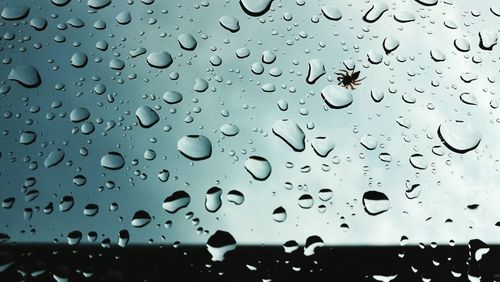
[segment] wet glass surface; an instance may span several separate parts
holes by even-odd
[[[496,1],[434,0],[352,1],[284,0],[169,1],[151,0],[38,0],[28,1],[2,0],[0,17],[0,184],[0,246],[6,250],[36,244],[58,248],[95,248],[189,248],[203,254],[199,266],[227,264],[227,255],[237,261],[256,246],[268,248],[270,256],[299,253],[312,261],[337,248],[364,247],[426,249],[444,247],[443,256],[456,245],[461,251],[456,273],[457,279],[480,279],[472,261],[479,262],[499,243],[500,145],[497,141],[500,134],[497,91],[500,6]],[[26,249],[0,256],[0,272],[13,271],[10,262]],[[395,271],[377,278],[376,268],[363,272],[364,278],[390,282]],[[302,262],[287,268],[300,273]],[[477,267],[493,275],[492,266]],[[260,275],[261,280],[280,276]],[[249,264],[249,272],[260,267]],[[431,278],[414,271],[421,279]],[[171,249],[170,261],[177,257]]]

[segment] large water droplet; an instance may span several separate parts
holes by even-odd
[[[77,68],[81,68],[85,67],[88,61],[88,58],[86,54],[82,52],[77,52],[73,54],[70,60],[71,65]]]
[[[242,8],[248,15],[253,16],[260,16],[266,13],[270,8],[273,0],[240,0],[240,5]]]
[[[23,131],[20,136],[19,139],[19,143],[26,145],[33,144],[31,143],[35,142],[37,135],[35,132],[31,131]]]
[[[133,227],[140,228],[145,226],[151,222],[151,217],[148,212],[147,212],[143,210],[138,210],[140,211],[135,212],[132,218],[131,223]]]
[[[207,211],[211,212],[215,212],[221,208],[222,204],[221,197],[222,193],[222,189],[218,187],[212,187],[206,192],[205,199],[205,207]]]
[[[353,101],[352,92],[345,88],[341,87],[337,85],[329,85],[324,88],[321,92],[321,96],[327,105],[332,108],[337,109],[343,108],[349,106]]]
[[[223,124],[219,129],[223,135],[228,136],[234,136],[238,134],[239,133],[239,129],[236,125],[232,124]]]
[[[392,52],[398,48],[400,44],[399,40],[397,38],[390,36],[388,37],[386,37],[383,42],[383,47],[386,54],[388,54]]]
[[[180,153],[186,157],[191,160],[202,160],[206,159],[210,157],[212,152],[212,145],[210,141],[206,136],[202,135],[186,135],[180,139],[177,143],[177,148]]]
[[[314,84],[320,77],[326,73],[324,63],[317,59],[313,59],[308,62],[308,75],[306,81],[310,84]]]
[[[26,18],[28,15],[30,10],[29,6],[13,4],[13,3],[7,6],[3,9],[1,13],[1,17],[6,20],[18,20]]]
[[[365,148],[369,150],[373,150],[377,147],[378,143],[377,139],[374,137],[368,134],[364,134],[360,139],[360,144],[364,146]]]
[[[304,246],[304,255],[307,256],[311,256],[315,254],[315,249],[324,245],[324,242],[322,238],[316,235],[315,235],[308,237]]]
[[[55,166],[61,162],[64,159],[65,153],[62,149],[56,149],[58,150],[51,151],[47,157],[44,161],[44,166],[48,168],[51,167]]]
[[[440,125],[437,132],[441,140],[447,148],[457,153],[461,153],[462,154],[474,149],[478,146],[482,138],[481,134],[478,130],[473,127],[472,123],[468,122],[447,120]]]
[[[438,0],[414,0],[417,2],[423,5],[428,6],[433,6],[437,4],[438,2]]]
[[[197,41],[196,40],[192,35],[187,33],[182,33],[184,34],[179,35],[177,39],[179,44],[183,49],[191,51],[195,49],[197,45]]]
[[[212,261],[223,261],[226,253],[235,249],[237,243],[233,236],[229,232],[217,230],[214,234],[210,236],[208,240],[206,245],[209,252],[212,256]]]
[[[268,160],[262,157],[258,156],[251,156],[245,161],[244,166],[245,168],[250,174],[254,179],[262,181],[267,179],[270,175],[272,171],[272,169],[271,165],[268,161]]]
[[[173,193],[165,199],[162,205],[163,209],[170,213],[174,213],[183,208],[187,207],[189,204],[191,199],[189,194],[182,190],[180,190]]]
[[[130,11],[121,11],[115,18],[115,20],[120,24],[124,25],[130,23],[132,18],[131,15]]]
[[[8,76],[9,81],[10,80],[16,81],[19,83],[23,86],[29,88],[33,88],[39,86],[41,83],[41,79],[38,71],[34,66],[28,65],[21,65],[13,68],[11,70]]]
[[[311,141],[311,145],[314,150],[318,156],[322,157],[326,157],[335,147],[335,144],[332,138],[328,137],[320,136],[321,137],[316,137]]]
[[[112,0],[88,0],[87,3],[88,6],[95,9],[100,9],[105,7],[111,4]]]
[[[428,166],[428,162],[422,154],[416,153],[417,154],[412,154],[409,159],[410,164],[415,168],[420,169],[426,169]]]
[[[169,52],[164,51],[160,51],[158,52],[153,52],[148,55],[147,59],[147,63],[151,66],[157,68],[166,68],[172,64],[173,60]]]
[[[305,135],[302,129],[298,125],[298,124],[291,120],[287,119],[282,119],[277,121],[273,125],[272,130],[275,135],[279,137],[284,141],[295,151],[303,151],[305,148]]]
[[[363,194],[363,198],[362,200],[365,211],[370,215],[377,215],[386,212],[390,207],[390,202],[388,198],[384,193],[376,191],[368,191]]]
[[[70,114],[70,120],[73,122],[78,123],[76,122],[81,122],[88,119],[90,116],[90,111],[86,108],[81,107],[77,107],[72,110]]]
[[[108,152],[108,153],[102,156],[101,159],[101,166],[104,168],[112,170],[116,170],[120,169],[125,165],[125,161],[123,157],[120,153],[116,152]]]
[[[282,207],[280,206],[273,211],[272,216],[273,220],[277,222],[283,222],[287,219],[287,215],[286,210]]]
[[[484,50],[492,50],[493,48],[497,43],[498,38],[498,34],[494,31],[487,30],[483,30],[479,32],[480,43],[479,44],[480,48]]]
[[[237,18],[230,16],[223,16],[219,18],[219,22],[221,26],[228,30],[232,32],[236,32],[240,30],[239,20]]]
[[[369,23],[372,23],[377,21],[382,15],[382,14],[388,10],[388,5],[383,2],[379,2],[380,1],[373,3],[373,4],[363,17],[363,20]]]
[[[182,94],[176,91],[166,91],[163,96],[163,99],[166,103],[171,104],[175,104],[181,102],[183,98]]]
[[[312,196],[309,194],[304,194],[300,196],[298,200],[298,204],[301,208],[305,209],[309,209],[310,208],[314,205],[314,201]]]
[[[158,122],[159,121],[159,117],[157,113],[150,107],[148,106],[141,106],[137,108],[136,112],[136,116],[142,128],[148,128],[152,126]]]
[[[342,14],[338,8],[332,5],[323,5],[321,8],[321,10],[324,16],[329,19],[332,20],[339,20],[342,18]]]

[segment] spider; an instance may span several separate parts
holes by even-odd
[[[351,90],[355,89],[354,85],[355,86],[359,85],[361,81],[365,79],[366,77],[359,79],[360,71],[354,71],[354,69],[353,69],[350,74],[348,70],[340,70],[340,72],[336,73],[334,73],[338,75],[337,80],[339,81],[338,85],[342,85],[342,87],[344,87],[348,89],[350,86]]]

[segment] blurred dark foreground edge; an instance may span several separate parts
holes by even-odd
[[[324,246],[316,248],[313,255],[305,256],[302,247],[291,253],[285,253],[282,246],[238,246],[234,251],[228,252],[223,262],[213,262],[206,246],[181,246],[177,247],[153,245],[149,246],[134,246],[105,248],[82,245],[76,247],[55,245],[13,245],[1,244],[0,249],[0,282],[19,281],[500,281],[500,246],[462,245],[448,246],[362,247],[336,247]]]

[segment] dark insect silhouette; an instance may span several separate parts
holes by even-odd
[[[354,68],[350,73],[346,70],[340,70],[340,72],[336,73],[334,73],[338,75],[337,80],[340,82],[337,84],[348,89],[350,87],[352,90],[356,88],[353,86],[355,86],[359,85],[361,81],[365,79],[366,77],[359,79],[360,71],[354,71]]]

